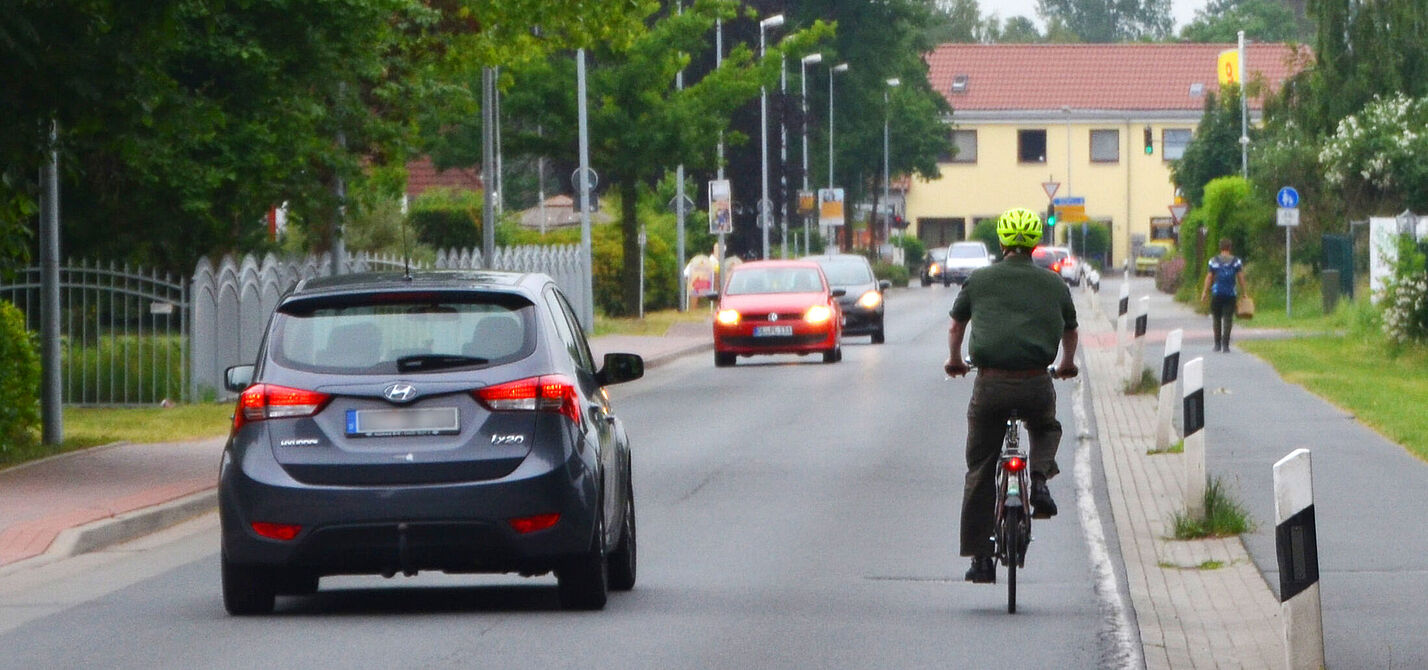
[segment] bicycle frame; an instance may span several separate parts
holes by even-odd
[[[993,539],[996,558],[1004,565],[1010,567],[1014,559],[1017,568],[1024,564],[1025,546],[1017,547],[1015,552],[1010,551],[1006,541],[1009,536],[1024,538],[1022,543],[1029,542],[1031,517],[1029,461],[1027,451],[1021,446],[1020,435],[1021,421],[1014,413],[1007,421],[1007,430],[996,471],[996,500],[994,526],[996,533]],[[1007,533],[1007,508],[1019,508],[1022,512],[1016,515],[1016,522],[1021,526],[1019,533]]]

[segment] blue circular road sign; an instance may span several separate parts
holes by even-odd
[[[1287,186],[1281,188],[1278,192],[1276,198],[1278,205],[1285,208],[1296,208],[1299,203],[1299,195],[1296,189]]]

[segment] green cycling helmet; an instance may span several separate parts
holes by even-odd
[[[1001,245],[1005,247],[1022,247],[1031,248],[1036,246],[1043,237],[1043,224],[1037,213],[1025,208],[1015,208],[1007,211],[1000,216],[997,222],[996,231]]]

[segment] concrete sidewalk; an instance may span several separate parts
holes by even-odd
[[[1142,645],[1145,667],[1151,670],[1171,668],[1276,668],[1284,665],[1278,602],[1238,537],[1186,541],[1174,540],[1173,515],[1184,510],[1184,455],[1150,452],[1155,446],[1157,395],[1126,395],[1122,390],[1129,362],[1118,364],[1113,314],[1093,310],[1088,297],[1080,301],[1082,346],[1108,493]],[[1158,368],[1163,346],[1146,347],[1144,359],[1152,369]],[[1187,338],[1199,338],[1202,333],[1186,333]]]

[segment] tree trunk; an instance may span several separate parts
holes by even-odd
[[[625,316],[637,314],[640,297],[639,274],[641,261],[638,240],[639,225],[637,217],[638,180],[630,177],[620,181],[622,243],[623,259],[621,275],[621,301]]]

